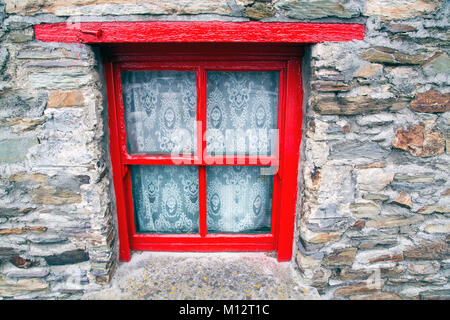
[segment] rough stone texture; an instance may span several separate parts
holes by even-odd
[[[345,5],[347,1],[312,0],[307,1],[283,0],[277,2],[277,7],[286,12],[286,14],[289,18],[302,19],[313,19],[329,17],[349,18],[358,16],[361,10],[360,6],[354,3]]]
[[[448,53],[442,52],[438,52],[429,59],[423,64],[423,71],[425,75],[430,77],[432,76],[436,76],[441,75],[448,76],[448,75],[450,71],[450,59],[447,54]],[[447,102],[448,104],[448,99]]]
[[[399,196],[396,198],[392,200],[392,202],[404,207],[411,208],[412,206],[412,201],[411,197],[406,194],[405,192],[401,192]]]
[[[448,289],[446,290],[433,290],[425,292],[421,292],[419,296],[420,298],[420,300],[449,300],[450,298],[450,290]]]
[[[444,153],[445,147],[445,142],[441,132],[433,130],[427,130],[423,122],[405,129],[401,129],[397,130],[396,135],[393,141],[393,147],[408,151],[416,156],[425,157]]]
[[[208,275],[194,268],[190,277],[182,273],[186,266],[182,261],[154,255],[155,265],[148,265],[138,258],[142,277],[134,273],[124,290],[116,291],[128,278],[127,264],[117,262],[117,230],[111,184],[107,137],[106,104],[101,55],[95,46],[34,41],[33,26],[40,23],[92,21],[179,20],[280,21],[364,23],[366,28],[364,40],[341,43],[329,42],[306,46],[302,69],[304,87],[303,124],[294,257],[289,265],[305,283],[317,289],[323,299],[448,299],[450,185],[448,180],[450,159],[449,62],[448,22],[450,3],[440,0],[315,0],[303,1],[285,0],[131,1],[123,0],[0,0],[0,297],[7,299],[69,299],[85,297],[121,298],[214,298],[214,292],[224,298],[305,298],[299,282],[289,280],[272,258],[264,260],[275,274],[268,276],[267,270],[248,272],[249,261],[242,257],[222,264],[228,273],[223,274],[213,268],[215,260],[207,261],[194,255],[187,260],[194,266],[208,265]],[[199,289],[198,294],[173,284],[180,276]],[[223,279],[223,292],[212,277]],[[232,290],[233,280],[246,281],[248,286],[241,283]]]
[[[383,190],[394,178],[394,174],[387,172],[380,168],[368,168],[366,169],[362,169],[357,171],[357,184],[359,189],[365,191],[375,191],[375,192]]]
[[[0,142],[0,162],[8,162],[13,163],[24,159],[30,148],[38,144],[38,141],[36,137],[23,137],[25,138],[5,139]]]
[[[422,0],[404,0],[400,1],[378,0],[374,0],[372,1],[367,1],[365,14],[369,16],[376,15],[380,16],[386,20],[392,20],[413,18],[419,16],[436,11],[442,4],[442,1]]]
[[[82,262],[90,260],[88,255],[85,251],[78,249],[77,250],[67,251],[62,253],[49,256],[45,257],[45,259],[48,265],[60,265],[73,264]]]
[[[322,261],[323,265],[330,266],[343,266],[347,265],[351,266],[353,264],[355,257],[357,249],[355,248],[347,248],[345,249],[341,249],[334,252],[328,256],[324,258],[323,263]]]
[[[404,254],[407,259],[415,260],[426,259],[443,259],[448,258],[448,244],[442,241],[440,242],[434,241],[436,242],[430,241],[422,241],[416,246],[406,248]]]
[[[143,3],[132,3],[126,0],[102,0],[98,1],[86,0],[75,1],[65,0],[43,1],[29,0],[24,1],[6,0],[6,12],[23,14],[50,13],[60,16],[95,15],[122,15],[145,14],[196,14],[207,13],[230,14],[231,11],[226,1],[222,0],[190,1],[183,0],[179,1],[168,1],[164,2],[156,1],[146,1]]]
[[[248,3],[244,4],[245,8],[244,12],[246,16],[253,20],[261,20],[261,19],[273,17],[276,13],[271,2],[269,1],[257,2],[259,1],[249,1]]]
[[[72,107],[70,106],[84,106],[84,98],[80,89],[75,91],[70,91],[66,92],[62,91],[52,91],[50,94],[49,99],[47,103],[47,108]]]
[[[438,91],[434,90],[430,90],[423,93],[418,93],[416,97],[410,104],[411,109],[418,112],[427,112],[431,113],[440,112],[445,112],[450,111],[450,93],[442,94]]]
[[[340,287],[340,288],[336,290],[335,295],[338,296],[347,296],[355,294],[360,294],[369,293],[377,291],[377,289],[371,286],[364,282],[348,286]]]

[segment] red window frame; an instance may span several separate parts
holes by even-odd
[[[130,261],[130,250],[215,252],[213,251],[277,251],[278,261],[289,261],[292,256],[292,250],[297,192],[297,179],[302,118],[302,98],[301,65],[302,48],[297,46],[275,45],[245,45],[221,44],[210,45],[204,44],[162,45],[114,46],[104,49],[104,66],[107,85],[110,148],[119,232],[119,258],[123,261]],[[206,128],[206,70],[241,71],[280,71],[278,118],[279,137],[276,156],[239,156],[239,162],[230,163],[233,156],[227,156],[222,165],[268,165],[279,166],[274,176],[271,232],[263,234],[241,234],[207,233],[206,216],[206,167],[217,157],[205,155],[206,142],[203,138]],[[197,120],[202,122],[198,131],[197,155],[176,157],[184,164],[199,166],[199,234],[147,234],[137,233],[134,220],[130,171],[128,165],[173,165],[173,156],[153,155],[130,155],[127,150],[120,72],[128,70],[174,70],[195,71],[197,84]]]
[[[278,261],[289,261],[292,255],[295,209],[297,194],[297,179],[302,116],[302,88],[300,66],[301,50],[295,47],[277,46],[273,44],[308,44],[326,41],[348,41],[364,39],[365,25],[355,24],[323,23],[304,23],[197,21],[174,22],[170,21],[138,21],[134,22],[99,22],[55,23],[35,25],[33,30],[37,41],[54,42],[98,44],[123,44],[103,50],[104,64],[107,86],[108,114],[111,159],[116,200],[119,236],[119,258],[123,261],[130,261],[130,250],[138,247],[152,249],[206,251],[247,250],[260,248],[278,250]],[[279,173],[280,177],[277,207],[277,228],[273,232],[270,243],[254,237],[235,236],[224,240],[218,236],[210,238],[214,243],[208,246],[198,238],[190,238],[184,247],[174,244],[170,236],[161,237],[150,244],[145,242],[137,246],[127,216],[130,206],[130,189],[128,164],[123,161],[123,150],[120,143],[120,134],[124,129],[124,125],[117,116],[121,98],[118,90],[120,83],[115,82],[116,63],[125,62],[161,61],[169,56],[176,61],[200,61],[205,53],[219,63],[225,57],[238,57],[243,61],[254,61],[263,58],[269,61],[284,61],[286,67],[284,90],[285,108],[283,128],[285,133],[282,139],[283,147],[280,151]],[[150,46],[136,47],[135,43],[154,44]]]

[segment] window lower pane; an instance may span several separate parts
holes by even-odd
[[[208,232],[235,233],[255,233],[262,232],[266,233],[270,232],[271,224],[272,202],[273,175],[266,175],[265,167],[251,166],[211,166],[207,168],[207,222]]]
[[[142,233],[198,233],[199,227],[198,168],[195,166],[136,166],[131,166],[131,176],[134,211],[137,232]]]

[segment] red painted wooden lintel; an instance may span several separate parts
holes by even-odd
[[[144,22],[90,22],[45,24],[35,25],[35,38],[41,41],[71,43],[135,43],[176,42],[222,42],[261,43],[315,43],[327,41],[343,41],[362,40],[364,36],[364,24],[319,23],[247,22],[197,21],[172,22],[166,21],[146,21]]]

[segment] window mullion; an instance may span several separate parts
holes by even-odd
[[[207,232],[207,216],[206,210],[207,206],[206,203],[207,199],[206,190],[206,166],[199,166],[199,171],[198,169],[199,175],[199,232],[201,237],[202,237],[206,236]]]
[[[199,173],[199,231],[202,238],[207,235],[207,218],[206,207],[207,209],[206,200],[206,168],[203,157],[206,153],[206,81],[206,72],[204,67],[200,66],[197,72],[197,93],[198,99],[197,118],[198,124],[197,129],[201,128],[200,132],[197,132],[197,156],[200,160]]]

